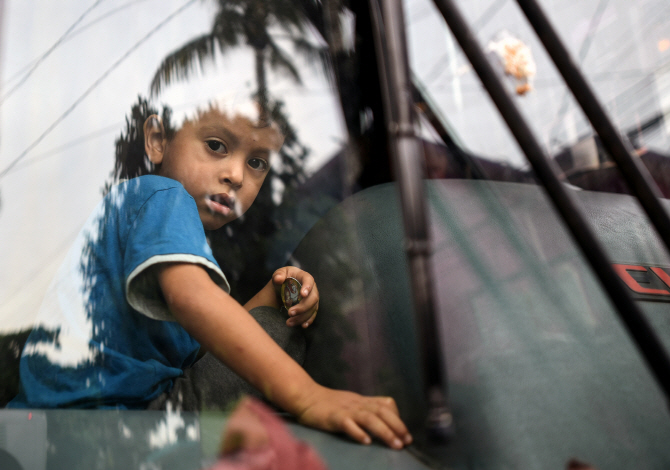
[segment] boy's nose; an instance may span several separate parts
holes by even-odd
[[[246,163],[245,159],[235,158],[231,158],[226,161],[220,175],[220,180],[224,183],[229,185],[234,188],[237,188],[241,186],[244,178],[244,167]]]

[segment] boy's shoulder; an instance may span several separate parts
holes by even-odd
[[[155,175],[142,175],[119,183],[116,187],[117,191],[134,194],[151,194],[157,191],[171,189],[185,190],[183,186],[179,181],[166,177]]]
[[[115,205],[142,204],[154,196],[155,194],[167,191],[180,198],[192,199],[181,183],[173,179],[156,175],[143,175],[119,183],[111,188],[106,198],[109,202],[115,203]]]
[[[124,217],[130,217],[147,207],[160,206],[169,207],[173,210],[179,207],[189,211],[195,208],[195,202],[180,182],[173,179],[155,175],[143,175],[122,182],[112,187],[97,210],[102,211],[103,218],[107,220],[110,214],[125,214]]]

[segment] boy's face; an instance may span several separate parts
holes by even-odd
[[[151,135],[147,136],[147,152],[153,163],[160,163],[159,175],[171,178],[180,182],[195,200],[204,228],[210,230],[217,229],[244,214],[254,201],[269,170],[270,154],[279,150],[284,139],[275,127],[256,128],[248,118],[239,116],[231,118],[217,110],[210,110],[193,121],[187,121],[168,143],[164,140],[158,156],[151,154]],[[148,130],[145,125],[145,137]]]

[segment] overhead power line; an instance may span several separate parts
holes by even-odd
[[[85,24],[68,34],[64,36],[61,45],[69,41],[96,24],[112,16],[129,7],[148,0],[133,0],[108,11]],[[22,67],[9,78],[2,85],[3,88],[8,86],[17,79],[22,77],[25,71],[35,64],[40,58],[32,60]]]
[[[40,154],[36,155],[29,159],[23,161],[12,168],[8,173],[12,173],[21,169],[29,166],[37,162],[59,154],[66,150],[114,131],[120,130],[123,123],[119,122],[105,127],[79,137],[55,148],[53,148]]]
[[[89,7],[66,31],[44,54],[42,54],[28,71],[17,84],[4,94],[0,100],[0,106],[18,89],[22,86],[42,62],[57,48],[72,31],[88,14],[104,0],[96,0],[94,4]]]
[[[189,0],[188,2],[164,19],[136,43],[120,58],[108,69],[60,116],[32,143],[20,154],[4,169],[0,173],[0,180],[22,159],[62,122],[98,85],[132,53],[142,44],[175,17],[184,11],[186,8],[195,3],[196,0]]]

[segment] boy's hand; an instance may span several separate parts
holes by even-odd
[[[302,286],[300,292],[302,299],[298,304],[293,306],[288,310],[289,318],[285,323],[289,326],[301,325],[304,329],[313,323],[317,313],[319,304],[319,294],[313,277],[308,273],[296,267],[288,266],[276,270],[273,274],[272,279],[276,292],[278,292],[282,284],[288,277],[292,277],[298,280]]]
[[[319,386],[319,391],[310,395],[310,403],[300,412],[295,415],[302,424],[333,432],[343,432],[362,444],[371,444],[371,439],[368,432],[381,440],[391,448],[400,449],[412,442],[412,437],[399,416],[398,409],[392,397],[365,397],[352,392],[335,390]]]

